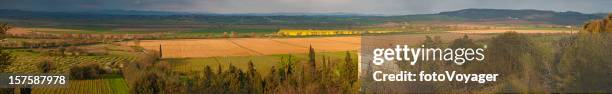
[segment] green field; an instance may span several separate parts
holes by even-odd
[[[129,89],[128,84],[121,75],[107,75],[104,79],[106,80],[111,87],[112,90],[114,94],[127,94],[129,93]]]
[[[34,88],[32,91],[33,94],[127,94],[129,93],[129,89],[126,81],[119,75],[105,75],[104,77],[99,79],[79,80],[70,80],[68,86],[65,88],[61,87],[57,87],[49,88],[50,87],[42,88]]]
[[[282,56],[286,58],[291,55],[287,54],[282,54],[280,55],[253,56],[245,56],[223,57],[196,58],[188,58],[166,59],[162,60],[162,62],[168,62],[172,65],[172,69],[177,72],[186,74],[194,72],[198,72],[204,70],[204,66],[210,66],[214,71],[218,70],[218,65],[225,69],[226,69],[231,65],[235,66],[245,71],[248,67],[248,62],[251,60],[254,64],[255,69],[263,75],[261,76],[265,76],[270,73],[270,69],[280,61]],[[332,61],[343,61],[345,56],[346,52],[326,52],[322,53],[315,53],[319,61],[323,56],[327,57],[332,58]],[[308,54],[291,54],[296,61],[302,62],[306,62],[308,59]],[[353,60],[357,61],[357,55],[355,52],[351,52]]]

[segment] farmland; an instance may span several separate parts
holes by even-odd
[[[219,39],[192,39],[170,40],[143,40],[140,44],[143,48],[153,50],[159,50],[160,43],[163,51],[163,58],[177,58],[200,57],[229,56],[256,56],[280,54],[305,53],[310,44],[318,51],[329,52],[338,51],[357,50],[359,47],[359,37],[325,37],[323,38],[241,38]],[[131,42],[125,42],[129,44]]]
[[[117,2],[113,1],[84,1],[77,4],[27,2],[23,5],[10,1],[0,6],[0,72],[20,74],[51,74],[64,75],[69,78],[67,87],[47,87],[34,85],[31,89],[26,87],[0,88],[0,94],[20,93],[49,94],[303,94],[411,93],[610,93],[610,68],[611,36],[594,32],[606,32],[611,30],[612,15],[606,16],[602,13],[588,13],[588,3],[555,3],[583,8],[587,10],[544,6],[517,10],[500,7],[493,9],[471,9],[479,6],[441,7],[446,9],[431,7],[424,9],[413,7],[398,7],[405,3],[384,2],[375,4],[371,2],[329,2],[307,1],[305,5],[293,4],[303,2],[267,2],[259,4],[235,4],[218,0],[203,3],[190,0],[184,2],[154,1]],[[410,71],[443,71],[450,70],[469,73],[501,73],[499,81],[485,84],[433,82],[394,83],[388,87],[383,84],[370,82],[368,75],[379,68]],[[397,45],[427,48],[450,48],[462,53],[448,54],[456,61],[465,59],[467,63],[458,67],[448,62],[446,53],[442,61],[412,58],[419,65],[408,65],[407,59],[393,61],[382,66],[370,66],[369,53],[370,46],[392,46]],[[486,60],[471,61],[467,49],[484,46]],[[463,5],[496,4],[478,1],[474,4],[467,2],[458,3]],[[368,12],[358,11],[369,7],[381,7]],[[441,5],[428,2],[419,5]],[[411,49],[414,57],[419,50]],[[421,57],[430,57],[427,52]],[[63,4],[67,6],[52,7]],[[220,6],[229,6],[233,8],[225,8]],[[566,12],[555,12],[562,9]]]
[[[510,31],[513,31],[519,33],[552,33],[575,33],[578,31],[564,30],[512,30],[496,29],[493,29],[489,30],[465,30],[453,31],[449,31],[447,32],[455,33],[459,33],[476,34],[493,34],[498,33],[496,34],[503,33]]]
[[[33,53],[18,51],[14,51],[15,57],[16,55],[15,61],[12,66],[8,68],[8,71],[16,73],[36,73],[41,71],[39,69],[35,67],[30,67],[33,66],[37,66],[38,62],[40,62],[44,60],[49,60],[53,62],[57,66],[54,71],[51,72],[55,73],[66,73],[72,66],[77,65],[83,63],[97,63],[112,66],[117,66],[123,63],[134,61],[135,57],[125,56],[112,55],[110,56],[66,56],[62,57],[56,56],[48,56],[42,55],[38,53]]]
[[[308,47],[313,47],[317,53],[315,57],[320,58],[324,57],[333,62],[342,62],[346,51],[349,51],[353,57],[357,57],[358,50],[361,46],[361,36],[350,36],[310,37],[299,37],[295,38],[273,37],[268,38],[264,37],[254,38],[222,38],[200,39],[178,39],[156,40],[139,40],[138,45],[134,41],[125,41],[117,43],[76,46],[91,52],[103,52],[107,54],[99,55],[69,55],[65,56],[49,55],[45,51],[53,50],[55,48],[21,49],[14,49],[8,50],[14,57],[15,62],[7,69],[8,72],[21,73],[39,73],[41,70],[35,66],[40,62],[44,60],[52,61],[56,67],[50,73],[59,73],[66,74],[74,66],[85,63],[94,63],[117,69],[123,64],[132,63],[138,58],[139,52],[134,50],[141,48],[152,51],[158,51],[161,45],[162,58],[159,62],[167,62],[170,66],[170,71],[188,77],[193,74],[203,73],[205,66],[210,66],[213,70],[218,71],[218,66],[225,70],[230,69],[230,66],[234,66],[241,70],[249,70],[248,61],[254,62],[254,66],[258,73],[265,77],[269,76],[272,69],[278,68],[279,64],[283,58],[292,57],[294,61],[303,64],[309,59],[308,52]],[[37,94],[44,93],[66,93],[70,94],[79,93],[117,93],[121,94],[130,92],[130,82],[127,77],[118,76],[117,74],[110,74],[116,76],[104,76],[99,78],[89,79],[78,79],[70,80],[70,85],[66,88],[36,88],[31,92]],[[487,32],[485,33],[471,33],[466,30],[463,32],[455,32],[457,31],[390,35],[379,41],[393,41],[394,38],[408,38],[409,41],[402,42],[411,45],[419,44],[429,36],[434,37],[438,36],[445,37],[440,40],[447,43],[455,39],[460,38],[465,34],[476,40],[484,39],[492,37],[505,30],[472,30],[475,32]],[[517,33],[548,33],[557,31],[537,30],[523,30]],[[63,32],[63,29],[50,29],[45,33],[54,32]],[[7,41],[33,41],[16,38],[12,38]],[[81,31],[72,31],[68,30],[67,32],[83,32]],[[324,61],[316,61],[320,64]],[[61,39],[49,39],[52,40],[63,40]]]
[[[103,79],[99,79],[79,80],[70,80],[70,82],[66,87],[44,88],[34,88],[32,91],[33,94],[47,94],[51,93],[58,94],[128,94],[129,90],[127,84],[123,78],[111,75],[109,75],[109,76]]]
[[[308,59],[308,55],[303,53],[301,54],[280,54],[276,55],[254,56],[241,56],[219,57],[195,58],[176,58],[164,59],[163,62],[172,62],[172,69],[177,72],[185,74],[196,72],[201,72],[205,66],[210,66],[213,70],[217,70],[218,66],[220,66],[225,69],[226,69],[231,65],[235,66],[243,70],[248,70],[248,62],[251,61],[254,63],[255,67],[262,76],[265,76],[270,73],[270,69],[278,63],[276,62],[280,62],[281,58],[286,58],[290,56],[294,58],[295,60],[299,61],[303,61]],[[345,56],[345,51],[339,52],[326,52],[316,53],[317,57],[330,57],[334,61],[341,61]],[[351,51],[353,57],[357,57],[356,51]]]
[[[97,44],[99,45],[81,46],[77,48],[87,50],[90,52],[94,52],[101,51],[106,53],[104,54],[76,55],[64,54],[66,55],[49,54],[53,50],[49,48],[29,49],[17,49],[5,50],[11,53],[14,57],[12,61],[15,61],[4,71],[12,73],[44,73],[40,68],[40,62],[49,62],[52,64],[49,73],[63,74],[69,77],[69,71],[75,66],[88,63],[98,64],[103,68],[107,69],[111,73],[119,71],[121,66],[126,63],[133,62],[137,57],[138,53],[130,51],[133,48],[108,44]],[[129,90],[127,83],[121,75],[113,74],[104,74],[102,77],[90,79],[70,79],[68,85],[65,87],[44,87],[46,88],[35,87],[31,90],[33,94],[47,94],[51,93],[58,94],[81,94],[85,93],[90,94],[127,94]]]
[[[335,61],[341,61],[345,51],[350,51],[357,57],[356,53],[361,45],[361,37],[350,36],[346,37],[322,37],[300,38],[240,38],[218,39],[194,39],[172,40],[143,40],[140,44],[143,48],[151,50],[158,50],[161,43],[163,58],[162,62],[169,62],[172,66],[172,70],[179,73],[186,74],[201,72],[205,66],[210,66],[214,71],[219,66],[225,69],[232,65],[244,70],[248,69],[248,62],[252,61],[260,74],[265,75],[269,74],[269,69],[276,65],[283,57],[293,56],[298,61],[302,61],[307,60],[308,47],[312,45],[318,53],[316,57],[330,57]],[[461,38],[464,34],[444,33],[437,33],[435,34],[417,34],[391,35],[384,39],[378,39],[381,41],[390,41],[395,38],[409,38],[410,41],[403,42],[410,45],[420,44],[427,36],[445,36],[441,41],[450,42],[455,39]],[[491,37],[495,35],[479,34],[471,34],[470,37],[474,39],[483,39]],[[124,42],[129,45],[135,45],[130,42]]]
[[[19,34],[36,33],[40,33],[59,34],[138,34],[151,33],[155,33],[155,31],[144,30],[140,30],[120,29],[92,29],[72,28],[58,28],[56,27],[52,28],[42,27],[40,28],[16,28],[9,30],[9,33],[15,34]]]
[[[15,28],[8,31],[8,33],[13,34],[20,34],[37,33],[60,34],[143,34],[160,33],[164,33],[168,34],[168,37],[177,37],[193,35],[206,35],[221,36],[225,33],[229,33],[234,32],[239,34],[239,36],[245,36],[250,35],[253,33],[260,35],[268,34],[272,34],[278,31],[276,28],[219,28],[197,27],[169,28],[155,27],[157,28],[134,27],[128,28],[130,27],[110,27],[100,28],[88,27],[90,28],[84,27],[18,27],[20,28]]]
[[[162,54],[162,58],[186,58],[209,57],[245,56],[259,56],[281,54],[293,54],[306,53],[309,46],[311,46],[319,52],[332,52],[356,50],[359,49],[361,42],[361,38],[357,36],[345,36],[343,37],[320,37],[298,38],[238,38],[216,39],[188,39],[166,40],[142,40],[140,44],[143,48],[151,50],[159,50],[161,44]],[[444,36],[443,41],[447,42],[463,36],[463,34],[447,33],[436,33],[434,34],[413,34],[393,35],[388,39],[399,38],[408,38],[412,39],[406,44],[416,44],[425,39],[425,36]],[[470,34],[473,38],[478,39],[487,38],[493,36],[488,34]],[[136,45],[131,42],[123,42],[124,44],[131,45]],[[389,40],[387,39],[379,39],[382,40]]]

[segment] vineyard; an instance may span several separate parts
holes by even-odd
[[[123,78],[110,78],[108,79],[103,79],[81,80],[70,80],[70,81],[67,87],[63,88],[58,87],[56,88],[35,88],[32,90],[32,94],[127,94],[128,92],[128,88],[127,84]]]
[[[126,80],[120,75],[111,73],[118,73],[123,65],[123,64],[136,61],[138,52],[132,52],[129,47],[110,45],[102,44],[104,45],[80,46],[80,47],[89,51],[95,51],[106,50],[109,54],[99,55],[53,55],[41,53],[41,51],[47,50],[49,49],[39,50],[31,50],[18,49],[8,50],[13,56],[12,65],[7,68],[7,72],[16,73],[40,73],[43,71],[38,67],[41,62],[51,62],[52,64],[50,73],[56,73],[68,75],[70,71],[73,67],[87,63],[99,64],[102,68],[112,74],[105,74],[99,78],[87,79],[79,80],[72,78],[68,81],[67,87],[35,87],[31,90],[33,94],[127,94],[129,91],[129,87]]]
[[[28,52],[13,51],[14,57],[14,63],[8,69],[8,71],[16,73],[37,73],[41,71],[36,67],[38,63],[44,60],[48,60],[53,62],[55,67],[52,73],[66,73],[72,66],[83,63],[98,63],[111,68],[117,68],[120,64],[133,61],[136,57],[124,56],[111,56],[113,55],[105,56],[47,56],[36,53]]]

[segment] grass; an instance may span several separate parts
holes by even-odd
[[[223,57],[196,58],[177,58],[165,59],[161,61],[168,62],[172,65],[173,71],[186,74],[196,72],[203,71],[205,66],[210,66],[213,71],[217,71],[220,65],[223,69],[227,69],[231,65],[235,66],[239,68],[244,71],[248,69],[248,61],[253,61],[254,66],[256,70],[262,74],[263,77],[269,74],[272,67],[281,61],[281,57],[288,57],[290,54],[280,54],[278,55],[254,56],[245,56]],[[346,52],[325,52],[323,53],[316,53],[318,60],[323,56],[329,57],[336,61],[340,61],[343,62]],[[306,62],[308,59],[308,54],[291,54],[295,59],[301,62]],[[357,60],[355,52],[351,52],[352,54],[353,60]]]
[[[111,74],[113,75],[106,75],[105,79],[108,83],[114,94],[128,94],[129,92],[129,88],[127,83],[121,75],[115,74]]]
[[[181,73],[185,73],[201,71],[203,70],[205,66],[210,66],[212,70],[217,71],[219,66],[224,67],[222,68],[226,69],[231,65],[233,65],[243,70],[249,69],[248,68],[248,60],[252,60],[255,66],[255,70],[256,68],[260,73],[264,74],[268,74],[273,65],[280,60],[280,57],[274,56],[242,56],[238,57],[221,57],[199,58],[177,59],[166,59],[163,61],[169,62],[173,65],[173,70]]]

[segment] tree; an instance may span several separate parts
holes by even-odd
[[[352,85],[352,83],[356,82],[358,73],[357,70],[358,72],[357,66],[358,68],[357,63],[353,63],[353,58],[352,60],[351,55],[349,51],[346,51],[345,64],[344,68],[346,73],[345,73],[347,78],[351,80],[348,80],[351,85]]]
[[[309,47],[309,63],[311,68],[311,72],[312,76],[316,76],[316,65],[315,54],[314,47],[313,49],[311,44]],[[316,79],[318,77],[312,77]]]
[[[140,45],[140,40],[139,39],[135,39],[134,41],[134,45],[137,47],[141,46]]]
[[[550,91],[551,87],[549,83],[550,79],[551,63],[550,61],[552,57],[552,49],[547,49],[544,43],[533,40],[525,34],[521,34],[516,32],[507,32],[493,38],[489,44],[485,54],[486,60],[487,63],[472,63],[471,67],[480,70],[479,72],[494,73],[505,74],[499,77],[507,78],[508,83],[513,83],[509,89],[514,92],[541,92]],[[478,66],[487,66],[485,67],[476,67]],[[496,63],[489,63],[494,62]]]
[[[39,65],[40,66],[38,66],[42,73],[49,73],[52,69],[53,65],[52,67],[52,62],[48,60],[44,60],[40,62]]]
[[[612,31],[612,13],[602,20],[591,21],[583,27],[584,32],[580,32],[574,36],[567,38],[561,42],[560,41],[561,49],[556,66],[557,74],[557,87],[559,91],[570,92],[582,92],[597,93],[612,92],[610,84],[612,84],[612,80],[609,80],[612,76],[610,71],[612,67],[612,59],[610,59],[612,51],[612,33],[608,31]],[[608,32],[601,32],[606,31]]]
[[[164,91],[164,87],[166,84],[163,79],[164,78],[161,74],[157,73],[150,72],[150,73],[145,74],[142,78],[137,81],[134,86],[132,92],[134,94],[162,94]]]
[[[69,72],[72,77],[76,79],[88,79],[97,78],[100,74],[104,73],[104,71],[100,66],[99,64],[93,63],[87,63],[78,65],[72,67]]]
[[[441,47],[442,45],[441,37],[440,36],[436,36],[433,38],[429,37],[431,36],[426,36],[426,38],[423,42],[422,44],[423,46],[432,48]]]
[[[249,68],[247,72],[247,81],[248,79],[247,85],[249,90],[248,93],[253,94],[262,94],[263,92],[263,85],[261,81],[262,81],[260,74],[258,73],[254,67],[254,65],[252,61],[251,60],[248,62]]]
[[[583,26],[583,30],[590,32],[612,32],[612,14],[609,14],[606,18],[602,19],[594,20],[588,22]]]
[[[4,51],[2,47],[0,47],[0,71],[2,72],[6,72],[6,69],[12,64],[11,59],[12,61],[12,56],[8,53]]]
[[[480,46],[478,45],[471,39],[467,36],[467,34],[465,35],[461,38],[455,40],[448,46],[451,48],[477,48]]]
[[[0,39],[4,39],[4,36],[7,34],[8,30],[12,28],[12,27],[7,24],[8,23],[3,23],[1,24],[0,25]]]
[[[238,37],[238,36],[237,32],[231,31],[231,37],[234,38]]]
[[[458,48],[467,48],[465,49],[469,48],[476,49],[481,47],[483,47],[477,44],[471,39],[467,36],[467,34],[465,35],[461,38],[456,39],[451,43],[449,44],[449,48],[457,49]],[[472,64],[474,62],[478,62],[475,60],[465,60],[465,63],[463,64]],[[452,62],[453,61],[449,61],[447,62]],[[451,63],[447,63],[449,64]]]
[[[164,65],[157,65],[161,63],[157,63],[153,66],[149,66],[149,68],[145,68],[141,70],[140,69],[141,74],[134,74],[140,77],[135,78],[134,82],[132,85],[131,90],[131,94],[172,94],[176,93],[181,94],[185,93],[185,91],[186,87],[183,87],[183,83],[182,85],[179,79],[178,81],[178,76],[176,75],[171,74],[167,69],[163,69]],[[147,62],[150,63],[154,63],[152,62]]]
[[[60,56],[65,56],[65,53],[66,49],[62,46],[60,44],[60,47],[58,47],[58,52]]]
[[[0,44],[0,72],[2,73],[6,73],[7,68],[12,64],[11,59],[12,61],[12,56],[8,53],[3,50],[3,46],[2,48]],[[0,40],[3,40],[5,35],[10,28],[12,28],[5,23],[2,24],[0,24]],[[0,88],[0,93],[5,94],[10,94],[14,92],[14,89],[12,88],[2,88],[1,90]]]
[[[161,59],[163,57],[162,46],[160,43],[159,48],[159,54],[157,55],[159,55],[158,59]]]

